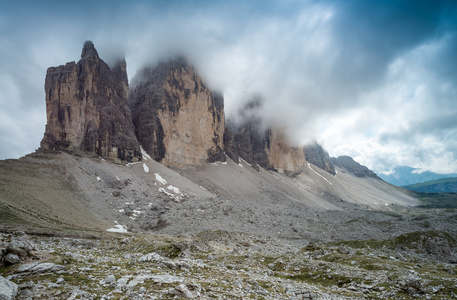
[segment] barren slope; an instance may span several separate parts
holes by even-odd
[[[334,176],[312,165],[307,166],[304,172],[295,178],[262,169],[258,172],[243,161],[238,165],[229,159],[226,163],[217,162],[198,167],[172,170],[145,156],[141,163],[122,165],[106,161],[97,157],[76,157],[65,153],[55,154],[34,154],[18,160],[0,161],[0,200],[3,228],[19,223],[33,227],[40,226],[57,229],[72,229],[90,231],[101,231],[121,225],[130,232],[151,231],[167,234],[191,234],[209,230],[226,230],[298,240],[328,240],[346,238],[358,238],[361,229],[367,237],[382,234],[389,237],[394,233],[418,229],[414,223],[395,214],[406,209],[398,205],[412,205],[417,201],[395,187],[378,180],[358,178],[341,170]],[[376,222],[397,224],[406,223],[390,228],[379,227]],[[357,222],[362,218],[370,219],[373,223]]]

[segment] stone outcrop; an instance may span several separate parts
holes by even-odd
[[[324,170],[333,175],[335,175],[335,168],[331,158],[330,157],[327,151],[325,151],[322,147],[322,146],[317,143],[312,143],[314,144],[305,145],[304,150],[306,156],[306,160],[310,163]]]
[[[6,265],[11,265],[16,264],[33,256],[32,251],[35,250],[35,246],[25,233],[19,231],[9,235],[0,235],[0,267]]]
[[[261,105],[260,99],[255,99],[247,104],[244,109],[240,112],[241,124],[237,126],[231,122],[227,122],[229,130],[224,137],[224,143],[227,155],[231,158],[236,161],[239,156],[257,170],[259,170],[259,166],[269,170],[274,170],[280,173],[284,173],[289,176],[294,177],[303,170],[306,162],[305,154],[301,147],[294,147],[288,139],[284,131],[278,128],[266,129],[262,128],[261,120],[257,113]]]
[[[259,166],[266,168],[269,168],[268,156],[265,150],[266,140],[265,132],[261,131],[259,127],[257,122],[252,120],[247,122],[243,125],[237,128],[231,129],[235,132],[234,136],[235,148],[237,151],[237,155],[248,163],[257,170],[259,170]]]
[[[223,142],[225,127],[223,96],[208,89],[192,67],[181,57],[166,63],[162,62],[153,68],[145,68],[134,77],[135,86],[131,91],[129,97],[129,103],[131,110],[137,138],[144,149],[153,159],[162,163],[167,166],[180,167],[191,165],[200,165],[207,162],[225,161],[226,157],[223,148]]]
[[[302,147],[294,147],[288,139],[286,134],[281,130],[276,128],[266,131],[266,143],[265,148],[268,158],[269,168],[285,174],[291,177],[298,175],[304,168],[306,161],[305,154]]]
[[[116,161],[137,161],[141,159],[141,154],[139,144],[135,136],[131,115],[127,100],[128,92],[128,81],[125,61],[121,61],[111,68],[100,58],[92,42],[86,41],[82,50],[81,59],[78,63],[72,62],[56,67],[52,67],[47,70],[45,85],[47,121],[46,130],[41,145],[41,150],[50,150],[76,152],[87,152]]]
[[[229,123],[228,119],[225,125],[225,128],[223,140],[224,150],[227,156],[231,158],[234,162],[239,163],[238,147],[235,141],[235,138],[230,125],[229,126],[230,122]]]
[[[367,177],[371,178],[380,179],[376,174],[365,166],[362,165],[353,160],[351,157],[347,156],[340,156],[337,158],[332,157],[333,164],[358,177]]]

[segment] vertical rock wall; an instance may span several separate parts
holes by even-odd
[[[282,130],[276,128],[266,131],[266,141],[265,150],[268,156],[268,160],[271,168],[276,170],[280,173],[284,173],[289,176],[293,177],[299,174],[305,166],[306,162],[305,153],[301,147],[296,147],[291,144],[286,135]]]
[[[289,176],[294,177],[302,171],[306,162],[305,154],[303,148],[293,146],[284,131],[278,128],[263,129],[261,122],[261,118],[258,114],[260,110],[262,103],[261,99],[257,97],[249,103],[239,112],[240,124],[237,125],[229,121],[227,125],[229,129],[228,134],[234,138],[224,137],[226,151],[228,156],[234,160],[239,156],[257,170],[261,167],[283,173]]]
[[[304,147],[304,151],[306,155],[306,160],[312,164],[324,170],[333,175],[335,175],[336,174],[334,165],[331,158],[330,158],[328,153],[322,148],[322,146],[316,143],[313,143],[308,145]]]
[[[77,64],[73,62],[68,63],[64,66],[52,67],[47,70],[45,85],[47,120],[46,130],[41,145],[42,150],[70,151],[75,152],[81,151],[94,153],[102,157],[117,161],[136,161],[141,159],[141,154],[135,134],[127,99],[128,91],[128,81],[125,61],[121,61],[111,69],[99,56],[92,42],[88,41],[84,44],[80,60]]]
[[[179,167],[190,165],[200,165],[207,162],[225,161],[225,156],[223,142],[225,126],[223,96],[213,92],[208,89],[192,67],[182,57],[166,63],[161,63],[154,68],[144,68],[135,78],[135,87],[130,91],[129,102],[135,127],[137,138],[148,154],[158,161],[168,166]]]

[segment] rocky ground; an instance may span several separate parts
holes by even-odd
[[[410,233],[387,240],[375,240],[326,243],[322,244],[310,243],[304,247],[285,241],[272,238],[225,231],[207,231],[191,236],[120,234],[94,239],[83,239],[63,237],[26,236],[20,233],[2,235],[2,250],[4,267],[0,268],[2,291],[7,291],[4,281],[17,290],[16,299],[358,299],[446,299],[457,297],[456,252],[457,241],[453,235],[436,231]],[[11,261],[11,255],[20,254],[17,261]]]

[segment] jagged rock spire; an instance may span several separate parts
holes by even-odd
[[[82,50],[81,59],[78,63],[72,62],[68,63],[64,66],[52,67],[48,69],[45,83],[47,122],[45,134],[41,144],[41,150],[50,150],[92,153],[116,161],[137,161],[141,159],[141,152],[135,134],[130,111],[127,100],[128,90],[128,85],[125,62],[121,62],[113,70],[100,58],[92,42],[86,41]]]
[[[93,44],[92,41],[86,41],[84,44],[81,55],[81,59],[83,59],[87,57],[95,57],[99,58],[98,53]]]

